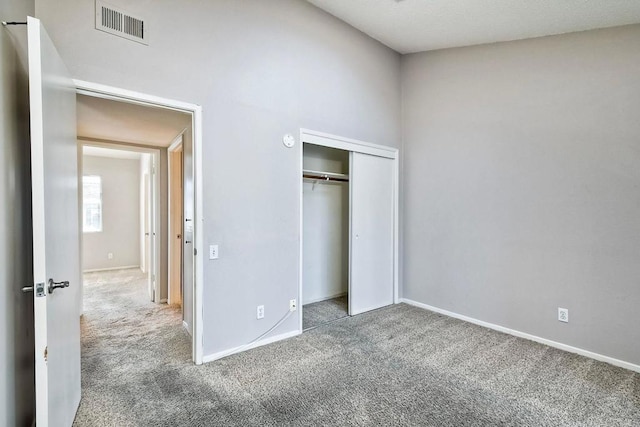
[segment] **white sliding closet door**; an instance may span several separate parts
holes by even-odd
[[[394,250],[394,160],[388,158],[354,152],[352,152],[350,174],[351,208],[351,254],[349,308],[350,316],[385,306],[393,304]]]

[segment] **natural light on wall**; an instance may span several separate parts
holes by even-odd
[[[101,177],[97,176],[83,176],[83,232],[102,232],[102,194]]]

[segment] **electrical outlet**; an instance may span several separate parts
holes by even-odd
[[[220,258],[219,257],[218,245],[210,245],[209,250],[209,259],[211,260]]]
[[[108,253],[108,259],[111,259],[109,260],[113,259],[113,253],[109,252],[111,253]]]
[[[290,312],[296,311],[297,309],[297,303],[296,299],[291,299],[290,302],[290,308],[289,306]]]
[[[264,305],[259,305],[261,306],[257,306],[257,319],[263,319],[264,317]]]
[[[569,321],[569,313],[568,309],[564,308],[558,308],[558,320],[562,322],[568,323]]]

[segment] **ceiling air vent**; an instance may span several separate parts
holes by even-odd
[[[147,45],[147,35],[144,21],[138,17],[136,17],[121,9],[114,7],[99,0],[96,0],[96,22],[95,20],[96,29],[134,41]]]

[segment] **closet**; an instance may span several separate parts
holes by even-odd
[[[306,330],[348,315],[349,255],[349,152],[310,144],[303,144],[303,298],[303,329]]]
[[[300,299],[301,303],[301,330],[307,330],[350,315],[355,315],[392,304],[397,300],[397,150],[305,130],[302,134],[302,255]]]

